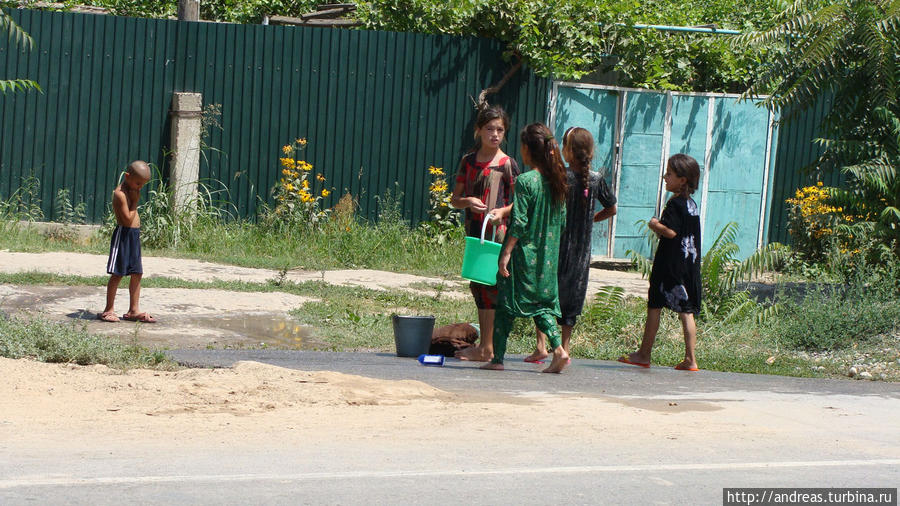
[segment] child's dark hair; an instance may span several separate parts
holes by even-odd
[[[592,161],[594,154],[594,139],[588,130],[578,127],[570,127],[563,136],[563,145],[570,148],[572,155],[574,155],[575,161],[572,165],[572,169],[579,178],[584,188],[587,189],[589,184],[589,175]]]
[[[475,126],[476,130],[481,128],[491,121],[497,119],[501,119],[505,131],[509,131],[510,122],[509,117],[503,108],[498,105],[493,105],[480,109],[476,117]],[[475,138],[475,145],[473,150],[476,151],[480,149],[481,145],[481,140],[476,131]]]
[[[526,146],[531,159],[540,168],[545,179],[549,182],[552,196],[557,203],[565,202],[567,190],[566,171],[560,155],[560,150],[548,127],[541,123],[534,123],[525,127],[520,134],[520,138],[522,145]]]
[[[687,193],[693,194],[698,187],[700,172],[698,163],[692,156],[680,153],[671,156],[668,161],[667,168],[673,172],[676,176],[686,178]]]

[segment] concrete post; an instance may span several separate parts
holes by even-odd
[[[199,21],[199,14],[200,0],[178,0],[177,16],[178,20],[187,21]]]
[[[202,102],[202,93],[175,92],[173,96],[171,115],[171,144],[172,154],[170,180],[172,191],[172,205],[175,212],[181,212],[190,206],[192,210],[197,197],[199,176]]]

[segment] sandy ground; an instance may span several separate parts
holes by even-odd
[[[105,287],[60,287],[0,285],[0,311],[11,313],[33,311],[53,320],[85,324],[91,332],[108,335],[127,341],[136,340],[146,346],[168,348],[224,348],[268,346],[309,349],[319,345],[311,337],[311,329],[297,326],[287,313],[312,299],[279,292],[261,293],[238,293],[218,290],[178,289],[144,289],[141,294],[141,308],[157,318],[158,324],[137,326],[133,324],[111,325],[96,321],[96,314],[102,310],[105,299]],[[288,271],[283,279],[295,282],[318,280],[337,285],[356,286],[378,290],[406,290],[416,293],[449,298],[470,298],[467,283],[460,279],[451,280],[400,273],[369,270],[302,271]],[[236,281],[263,283],[281,277],[276,270],[247,268],[187,259],[143,257],[145,278],[162,277],[194,281]],[[81,276],[105,276],[106,256],[79,253],[53,252],[36,254],[0,251],[0,273],[41,272]],[[635,273],[592,269],[587,293],[592,294],[603,285],[622,286],[629,295],[646,296],[647,282]],[[126,279],[121,285],[116,297],[118,314],[127,311],[128,292]]]
[[[333,372],[305,372],[252,362],[239,362],[231,369],[192,369],[173,372],[138,370],[123,372],[100,366],[43,363],[0,358],[0,441],[14,448],[22,443],[45,445],[65,444],[70,431],[76,431],[83,440],[106,438],[135,439],[151,430],[157,438],[186,443],[199,435],[236,436],[246,445],[265,438],[268,430],[278,427],[280,434],[292,439],[313,439],[326,433],[354,439],[371,439],[397,428],[415,438],[424,439],[438,427],[456,427],[482,431],[494,438],[507,431],[526,441],[533,427],[556,426],[571,440],[586,442],[633,436],[647,428],[652,436],[668,439],[675,450],[681,445],[689,446],[703,439],[727,447],[737,442],[769,438],[802,440],[831,433],[832,451],[859,449],[859,441],[867,439],[865,427],[897,412],[898,398],[853,399],[836,395],[823,398],[771,394],[743,395],[739,403],[727,393],[640,398],[526,393],[516,395],[444,392],[421,382],[379,380]],[[896,457],[897,443],[881,444],[865,449],[869,456]],[[645,428],[634,426],[636,414]],[[703,426],[701,435],[694,428]]]
[[[671,455],[685,455],[683,462],[720,462],[817,459],[897,459],[897,426],[888,422],[895,417],[900,401],[897,397],[779,394],[772,392],[722,392],[639,397],[573,395],[526,392],[515,395],[483,392],[449,393],[416,381],[385,381],[331,372],[304,372],[251,362],[240,362],[230,369],[197,369],[168,372],[140,370],[121,372],[101,366],[78,366],[0,359],[0,451],[105,452],[104,448],[132,448],[136,454],[155,447],[208,449],[221,446],[234,450],[257,448],[304,448],[313,445],[322,451],[362,451],[359,445],[382,452],[422,449],[437,441],[445,443],[447,455],[509,466],[527,465],[564,448],[567,458],[634,463],[672,462]],[[554,447],[553,434],[563,436]]]

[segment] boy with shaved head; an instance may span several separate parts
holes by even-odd
[[[112,235],[107,271],[111,275],[107,285],[106,307],[103,312],[97,315],[98,319],[108,322],[119,322],[114,310],[114,302],[119,283],[124,276],[130,276],[129,292],[130,296],[129,310],[121,317],[126,320],[154,323],[155,319],[147,313],[140,312],[139,307],[140,284],[142,273],[140,234],[140,220],[137,209],[141,188],[150,180],[150,167],[145,161],[137,160],[130,163],[125,173],[123,182],[115,188],[112,197],[112,207],[116,217],[117,225]]]

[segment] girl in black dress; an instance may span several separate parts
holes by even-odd
[[[677,312],[682,323],[685,343],[685,358],[674,369],[694,371],[698,370],[695,354],[696,332],[694,317],[700,310],[702,288],[701,279],[701,252],[700,219],[698,206],[690,196],[697,189],[700,171],[696,159],[684,154],[675,154],[669,160],[664,178],[666,190],[674,194],[667,203],[660,219],[650,218],[649,228],[659,236],[659,243],[651,271],[648,296],[648,313],[641,346],[638,351],[619,358],[620,362],[645,367],[650,367],[652,349],[659,326],[661,308],[666,307]]]
[[[616,198],[605,181],[602,174],[591,169],[594,152],[594,138],[588,130],[578,127],[570,127],[563,135],[562,156],[568,164],[567,171],[568,194],[567,201],[566,228],[560,241],[558,273],[558,284],[561,318],[556,319],[561,328],[562,347],[570,354],[570,340],[577,318],[581,314],[585,300],[590,268],[593,223],[608,219],[616,213]],[[525,362],[542,363],[548,356],[545,335],[536,329],[537,343],[535,351],[524,359]],[[603,209],[596,212],[597,201]]]

